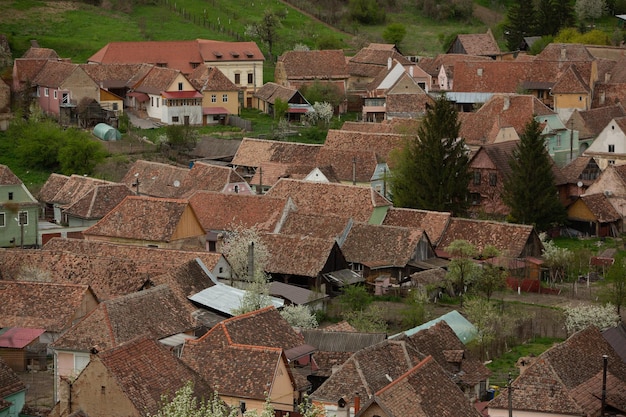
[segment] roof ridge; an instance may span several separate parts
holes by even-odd
[[[434,361],[433,355],[429,355],[416,365],[381,389],[374,394],[378,396],[406,379],[406,378],[419,369]]]

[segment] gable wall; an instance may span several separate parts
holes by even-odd
[[[617,164],[622,164],[626,163],[623,159],[626,155],[626,136],[622,130],[616,125],[615,121],[611,121],[603,130],[584,153],[594,156],[601,170],[605,170],[609,164],[609,160],[613,160]],[[614,153],[608,153],[609,145],[614,145]]]
[[[567,211],[568,219],[583,221],[588,221],[592,222],[597,220],[593,214],[589,209],[586,204],[584,204],[582,200],[579,199],[573,204],[569,207]]]
[[[61,90],[70,92],[70,98],[73,104],[79,104],[84,99],[92,99],[98,102],[100,101],[100,90],[98,85],[78,66],[61,85],[59,89]],[[59,94],[58,99],[61,103],[61,94]]]
[[[195,237],[202,237],[204,240],[205,233],[204,229],[200,223],[194,212],[191,208],[191,206],[187,205],[180,219],[172,236],[172,241],[175,240],[190,238]]]
[[[611,191],[612,196],[621,197],[626,197],[626,187],[625,185],[618,176],[613,168],[608,168],[603,171],[596,181],[589,186],[585,192],[585,194],[593,194],[602,193],[605,191]]]
[[[215,90],[211,91],[205,90],[203,93],[202,107],[210,108],[213,107],[223,107],[227,109],[229,114],[238,114],[238,109],[239,105],[238,100],[238,91],[219,91]],[[227,98],[227,102],[223,102],[223,97],[225,94]],[[212,96],[215,95],[216,102],[212,102]]]
[[[394,417],[389,415],[376,403],[372,403],[367,409],[361,410],[361,412],[360,416],[363,417],[373,417],[377,416],[384,417]]]

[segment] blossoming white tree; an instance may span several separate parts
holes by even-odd
[[[575,307],[571,306],[565,308],[565,326],[568,334],[572,334],[593,324],[601,330],[616,326],[620,319],[615,306],[608,303],[604,305],[584,305]]]
[[[316,317],[308,306],[304,305],[288,305],[280,311],[281,316],[293,327],[297,327],[305,329],[318,328],[318,323]]]

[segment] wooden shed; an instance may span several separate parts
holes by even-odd
[[[12,327],[0,330],[0,356],[7,364],[12,369],[17,372],[22,372],[29,369],[29,365],[38,369],[46,369],[46,362],[45,347],[43,347],[43,355],[41,355],[42,350],[42,346],[39,342],[39,338],[46,330],[38,328],[26,328]]]

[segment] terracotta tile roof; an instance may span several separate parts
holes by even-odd
[[[173,398],[176,392],[189,381],[193,382],[194,390],[194,396],[201,398],[208,396],[215,390],[208,384],[195,372],[178,359],[167,349],[156,341],[145,338],[139,338],[115,348],[99,353],[96,360],[100,361],[108,371],[110,375],[132,403],[139,414],[155,415],[162,406],[162,396]]]
[[[178,70],[168,68],[156,67],[157,66],[151,68],[149,72],[131,88],[135,91],[150,94],[160,94],[163,92],[168,91],[174,81],[179,75],[181,72]]]
[[[285,220],[280,226],[279,233],[289,235],[294,235],[307,236],[324,239],[331,238],[339,238],[347,229],[351,222],[349,219],[335,216],[312,214],[303,214],[293,211],[288,214]]]
[[[604,193],[597,193],[599,194],[584,195],[580,196],[582,201],[596,219],[599,222],[603,223],[616,222],[622,218],[619,212],[618,213]]]
[[[473,169],[472,162],[482,152],[486,153],[488,157],[492,162],[499,173],[505,176],[509,175],[511,172],[509,162],[520,141],[516,140],[514,141],[510,141],[490,144],[481,146],[478,151],[475,152],[470,161],[470,167],[472,167]]]
[[[14,88],[19,91],[25,88],[28,88],[34,86],[33,82],[48,61],[47,59],[23,59],[19,58],[14,60],[14,66],[13,73],[15,78],[13,84]]]
[[[97,185],[72,204],[65,209],[65,213],[74,217],[78,217],[84,219],[101,219],[116,206],[127,196],[134,194],[125,184],[108,184],[106,185]]]
[[[346,321],[343,321],[330,325],[323,328],[324,331],[333,332],[356,332],[357,330]]]
[[[187,197],[198,191],[232,192],[230,186],[233,184],[240,184],[243,192],[243,186],[247,186],[246,181],[233,168],[210,164],[199,161],[196,161],[191,169],[186,174],[180,185],[180,190],[178,196],[183,197]]]
[[[455,63],[452,90],[459,92],[481,92],[504,93],[515,93],[519,91],[523,82],[529,80],[544,81],[544,76],[530,76],[537,70],[533,62],[524,61],[520,62],[516,61],[478,61],[460,60]],[[551,81],[547,78],[545,81]],[[552,82],[556,82],[553,78]]]
[[[287,79],[347,79],[349,75],[345,56],[343,50],[311,50],[309,51],[288,51],[279,57],[277,65],[282,64],[287,75]]]
[[[79,66],[100,86],[104,88],[129,88],[135,85],[141,79],[146,76],[149,71],[153,68],[153,65],[147,64],[135,64],[114,63],[110,64],[83,64]]]
[[[386,96],[386,110],[388,115],[392,115],[396,117],[402,117],[406,116],[413,117],[417,117],[426,113],[426,110],[434,105],[434,99],[429,95],[424,92],[408,93],[397,93],[394,91],[389,91]]]
[[[277,162],[261,162],[257,168],[254,175],[250,181],[249,180],[250,185],[261,186],[265,187],[272,186],[281,178],[289,178],[299,180],[305,179],[316,167],[316,165],[288,164]],[[332,175],[329,180],[333,182],[339,182],[331,168]],[[313,163],[316,161],[312,161],[309,163]]]
[[[626,62],[626,57],[621,57],[615,61],[613,60],[598,60],[598,66],[603,65],[604,69],[604,77],[599,77],[599,81],[606,83],[626,83],[626,69],[623,67]]]
[[[180,195],[180,186],[189,172],[189,169],[167,164],[142,160],[138,160],[134,162],[120,182],[136,190],[133,185],[139,179],[139,194],[157,197],[176,197]]]
[[[390,380],[396,380],[416,365],[423,359],[422,355],[404,342],[385,340],[385,341],[360,350],[355,353],[315,391],[311,395],[311,400],[335,404],[339,398],[353,398],[358,394],[362,398],[368,399],[389,384]]]
[[[445,321],[441,321],[436,324],[426,329],[420,331],[407,338],[408,342],[412,344],[414,348],[425,355],[431,355],[445,371],[449,377],[453,377],[456,383],[462,386],[474,386],[478,384],[482,381],[487,381],[491,373],[482,363],[479,359],[472,356],[463,343],[457,336],[450,326]]]
[[[348,121],[344,122],[340,130],[352,131],[353,132],[376,133],[390,133],[401,134],[407,132],[403,132],[405,125],[412,125],[411,130],[417,131],[419,125],[419,121],[415,119],[406,119],[404,120],[395,118],[391,120],[385,120],[380,123]]]
[[[65,184],[70,178],[70,177],[60,174],[52,173],[43,185],[38,194],[38,199],[43,202],[52,202],[54,198],[58,192]]]
[[[226,395],[235,394],[242,397],[264,398],[264,393],[267,389],[266,383],[273,382],[276,369],[280,360],[286,361],[283,351],[304,345],[304,338],[291,327],[274,307],[268,307],[263,309],[237,316],[223,321],[197,340],[186,342],[183,352],[182,360],[198,371],[215,386],[219,386],[219,392]],[[212,368],[205,366],[208,362],[216,365]]]
[[[406,140],[406,136],[399,133],[373,133],[367,132],[329,129],[324,146],[326,148],[340,150],[354,150],[375,152],[382,162],[388,161],[391,152],[396,149],[402,149]]]
[[[526,245],[533,236],[534,230],[533,226],[516,224],[457,218],[451,218],[440,240],[437,245],[437,249],[445,250],[454,240],[466,240],[476,247],[480,252],[488,245],[493,245],[501,252],[503,256],[518,257],[523,257],[531,254],[524,254]]]
[[[193,72],[188,77],[196,89],[200,91],[237,91],[241,89],[236,85],[221,71],[216,67],[209,67],[201,65],[194,69]]]
[[[0,185],[21,185],[22,181],[12,172],[8,166],[0,164]]]
[[[190,209],[189,204],[186,200],[170,199],[165,199],[137,196],[128,196],[96,224],[83,231],[85,236],[102,236],[126,239],[159,242],[169,242],[175,239],[183,214]],[[195,233],[194,229],[188,232]]]
[[[250,41],[244,42],[232,42],[213,40],[197,39],[201,54],[205,62],[216,64],[223,61],[241,62],[252,61],[264,61],[265,59],[263,54],[255,42]]]
[[[267,248],[269,253],[269,260],[266,267],[266,272],[273,274],[280,274],[295,275],[305,277],[317,277],[322,273],[332,255],[333,250],[339,249],[334,238],[314,238],[306,236],[299,236],[279,234],[268,234],[261,235],[261,239]]]
[[[471,113],[461,113],[459,119],[461,123],[460,136],[464,138],[467,144],[476,146],[494,142],[500,129],[512,127],[520,135],[524,132],[525,126],[534,116],[555,114],[554,112],[542,103],[536,97],[529,95],[499,95],[492,96],[478,111]]]
[[[393,207],[388,210],[382,225],[395,226],[423,229],[426,233],[433,245],[437,245],[443,234],[451,218],[451,213],[411,209]]]
[[[288,164],[299,164],[304,165],[308,164],[315,159],[321,145],[316,145],[304,144],[293,142],[286,142],[247,138],[244,138],[237,152],[232,161],[233,166],[259,167],[262,162],[278,162]]]
[[[565,125],[579,131],[579,139],[596,138],[601,132],[609,123],[612,119],[626,116],[626,112],[620,103],[619,104],[589,109],[591,110],[582,111],[576,110]]]
[[[340,247],[347,261],[353,263],[360,263],[372,268],[379,267],[404,267],[415,258],[418,246],[424,235],[423,229],[392,226],[372,225],[361,223],[354,223],[350,229],[345,240]]]
[[[294,95],[297,94],[298,90],[294,88],[290,88],[271,82],[266,83],[253,94],[253,97],[256,97],[273,105],[278,98],[284,102],[289,102]]]
[[[412,65],[411,61],[402,55],[395,49],[394,45],[380,44],[371,44],[367,47],[363,48],[355,55],[348,59],[348,71],[351,76],[357,76],[373,77],[377,76],[380,71],[388,67],[388,59],[396,60],[403,65]]]
[[[215,283],[207,272],[213,270],[214,266],[209,266],[205,265],[201,258],[197,258],[189,260],[175,267],[170,268],[168,272],[163,274],[154,276],[151,280],[155,285],[161,286],[166,285],[180,297],[186,301],[189,297],[215,285]],[[222,255],[215,253],[211,254],[217,259],[221,259]]]
[[[332,171],[339,181],[349,182],[353,181],[359,183],[370,183],[375,173],[378,163],[377,154],[373,151],[358,148],[348,149],[337,149],[326,146],[318,151],[316,162],[318,166],[326,166],[331,167]]]
[[[622,103],[626,103],[626,83],[614,84],[596,83],[594,87],[594,92],[592,102],[592,108],[601,107],[609,105],[616,105]]]
[[[390,207],[391,203],[370,187],[363,187],[329,183],[317,183],[285,179],[281,179],[265,194],[270,197],[291,198],[299,212],[305,214],[321,214],[336,215],[342,217],[350,217],[359,222],[368,222],[375,208],[380,207]]]
[[[60,87],[67,78],[74,72],[78,70],[80,71],[78,64],[73,64],[69,62],[61,61],[47,61],[43,67],[37,74],[32,82],[36,85],[50,87]]]
[[[389,417],[396,417],[412,415],[417,416],[442,416],[446,415],[458,417],[477,417],[481,415],[466,398],[463,392],[456,387],[445,372],[433,358],[429,356],[407,372],[377,392],[373,400],[384,409]]]
[[[588,50],[584,45],[580,44],[554,43],[549,43],[534,59],[540,61],[562,62],[566,62],[570,63],[575,62],[591,62],[596,59]]]
[[[18,392],[25,391],[27,388],[19,377],[8,365],[5,361],[4,358],[0,357],[0,399],[8,398],[10,396],[17,394]]]
[[[571,336],[565,341],[550,348],[533,361],[529,367],[513,382],[513,409],[549,413],[588,415],[598,415],[601,405],[601,380],[600,376],[603,366],[602,356],[606,354],[608,358],[608,377],[613,381],[611,394],[607,394],[607,403],[613,403],[619,409],[626,408],[626,398],[623,394],[626,390],[626,365],[593,325]],[[506,389],[490,403],[488,407],[503,409],[508,408],[508,393]],[[589,396],[592,390],[596,395]]]
[[[590,93],[591,89],[586,81],[582,77],[576,66],[572,65],[564,74],[560,76],[552,88],[551,92],[554,94],[562,94],[583,93],[587,94]]]
[[[468,55],[483,56],[487,56],[500,55],[501,53],[500,49],[490,29],[485,34],[461,34],[457,35],[457,40],[462,44],[463,48]]]
[[[593,168],[599,172],[599,169],[593,157],[583,156],[579,156],[560,170],[562,174],[566,183],[572,184],[576,184],[578,181],[582,181],[587,187],[596,180],[583,178],[583,173],[588,167],[593,166],[596,168]]]
[[[99,351],[107,350],[129,341],[141,335],[154,339],[158,339],[192,330],[197,326],[191,316],[191,312],[196,309],[185,299],[178,297],[168,285],[161,285],[150,289],[133,293],[100,303],[97,308],[73,326],[51,345],[56,349],[62,349],[87,352],[95,345]]]
[[[455,64],[460,61],[493,61],[492,58],[463,54],[440,54],[433,58],[429,57],[423,57],[418,61],[417,65],[433,77],[437,77],[442,66],[446,69],[448,76],[453,76]]]
[[[63,207],[67,207],[77,201],[96,186],[99,185],[115,184],[108,181],[73,174],[64,183],[61,178],[51,178],[53,182],[50,188],[63,184],[51,200],[41,200],[49,203],[55,203],[60,205]],[[52,190],[50,190],[50,195],[52,195]]]
[[[190,156],[195,158],[219,161],[225,161],[230,162],[234,156],[242,140],[234,139],[225,140],[221,138],[213,138],[205,137],[200,140],[192,151],[190,151]]]
[[[54,49],[48,48],[37,47],[31,46],[24,54],[21,58],[24,59],[38,59],[53,60],[57,60],[60,58]]]
[[[55,332],[60,332],[70,327],[80,311],[86,298],[93,293],[88,285],[66,284],[61,284],[46,282],[36,282],[3,280],[0,284],[0,297],[3,301],[0,306],[0,327],[29,327],[44,328],[48,331]]]
[[[287,204],[287,198],[273,198],[265,196],[253,195],[230,194],[201,191],[190,196],[189,202],[205,230],[228,231],[240,226],[247,228],[256,227],[260,230],[273,231],[282,216]]]

